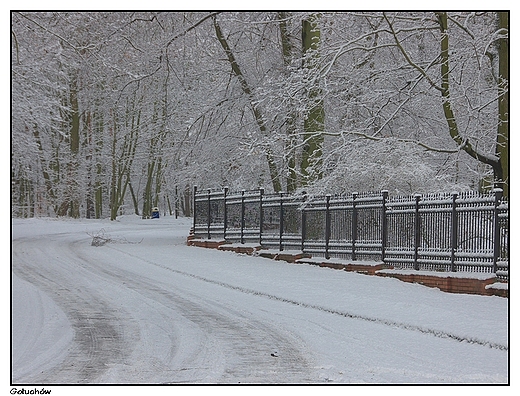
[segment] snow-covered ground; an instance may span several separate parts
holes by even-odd
[[[341,383],[371,384],[509,383],[508,298],[445,293],[438,290],[393,279],[376,277],[302,264],[298,265],[228,252],[185,246],[191,220],[168,217],[144,220],[134,216],[124,216],[116,221],[34,219],[12,220],[12,384],[74,384],[81,383],[152,384],[183,383],[187,384],[260,383],[326,384]],[[101,233],[112,241],[102,246],[91,246],[93,235]]]

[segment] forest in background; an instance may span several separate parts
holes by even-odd
[[[176,208],[189,216],[193,186],[216,188],[226,186],[233,190],[263,187],[268,191],[306,191],[312,194],[389,190],[391,194],[404,194],[474,190],[485,191],[497,186],[508,196],[509,166],[508,150],[509,12],[271,12],[11,12],[11,204],[13,217],[60,216],[115,219],[120,213],[148,215],[153,207],[172,213]]]

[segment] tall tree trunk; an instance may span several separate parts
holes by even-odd
[[[103,185],[102,181],[103,173],[103,166],[100,160],[102,154],[102,150],[104,141],[102,137],[104,134],[104,123],[103,116],[99,114],[95,113],[94,127],[95,135],[95,142],[94,151],[96,160],[95,167],[94,196],[95,219],[100,219],[103,215]]]
[[[509,40],[508,36],[509,32],[509,12],[498,12],[498,26],[500,33],[498,41],[499,71],[499,84],[498,88],[499,92],[498,101],[498,119],[499,119],[497,136],[496,153],[500,160],[501,175],[496,175],[501,183],[500,187],[502,187],[504,196],[508,197],[509,185],[509,157],[508,159],[509,149],[508,145],[509,139]]]
[[[70,91],[70,142],[71,160],[69,166],[69,181],[70,217],[75,218],[79,218],[80,214],[79,210],[80,206],[79,190],[80,186],[78,182],[79,163],[80,133],[80,116],[78,96],[78,85],[77,76],[76,74],[71,78]]]
[[[287,143],[285,149],[285,153],[287,160],[287,181],[286,179],[287,192],[294,192],[298,186],[298,181],[296,167],[297,160],[295,147],[297,146],[297,124],[296,126],[297,117],[295,109],[296,105],[291,103],[289,112],[286,116],[286,125]],[[286,76],[289,76],[290,72],[289,68],[293,60],[293,51],[294,47],[287,27],[287,20],[290,15],[286,12],[278,12],[279,25],[285,71]]]
[[[321,89],[320,88],[317,73],[319,58],[319,51],[321,36],[317,16],[314,15],[302,21],[302,33],[303,65],[307,70],[310,77],[308,92],[308,98],[309,110],[304,119],[304,146],[302,155],[301,170],[303,178],[303,184],[307,185],[321,178],[322,176],[322,150],[324,139],[323,135],[325,115]]]
[[[157,207],[159,204],[159,196],[161,191],[162,175],[162,157],[158,157],[158,163],[156,168],[155,177],[155,189],[153,202],[153,206]]]
[[[133,189],[132,185],[130,181],[130,177],[128,175],[128,184],[129,190],[131,195],[134,208],[134,213],[137,215],[139,215],[138,201],[135,193]]]
[[[41,139],[37,125],[34,125],[32,132],[37,147],[40,154],[39,159],[41,169],[47,196],[48,196],[54,205],[56,201],[56,193],[54,187],[52,178],[48,168],[47,162],[45,158],[43,145]],[[56,207],[54,207],[56,213]]]
[[[155,161],[152,160],[148,163],[147,168],[147,180],[144,191],[143,196],[143,206],[142,213],[143,217],[147,217],[151,216],[152,202],[152,187],[153,177],[155,165]]]
[[[95,218],[99,220],[102,216],[103,212],[103,190],[101,182],[98,180],[96,180],[95,185]],[[97,167],[96,174],[99,175],[101,174],[101,165],[97,163]]]
[[[192,188],[188,185],[186,185],[183,195],[182,208],[184,216],[187,217],[193,216],[192,209]]]
[[[117,130],[115,118],[115,114],[112,114],[113,118],[112,135],[111,160],[111,172],[110,195],[110,220],[116,220],[118,207],[117,186],[117,171],[118,173],[117,164],[117,155],[116,151],[117,135]]]
[[[86,157],[86,172],[87,176],[86,197],[86,218],[90,219],[94,217],[94,210],[93,189],[92,185],[93,151],[93,138],[92,113],[87,110],[85,118],[85,139],[84,143],[88,151]]]

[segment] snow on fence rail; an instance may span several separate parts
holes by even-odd
[[[339,196],[330,195],[310,198],[305,195],[290,195],[286,193],[265,194],[263,189],[235,192],[230,192],[227,188],[217,191],[198,191],[195,186],[193,231],[196,236],[209,239],[220,238],[233,243],[256,243],[267,248],[282,250],[297,250],[317,256],[334,257],[353,260],[373,260],[382,261],[397,268],[411,268],[419,270],[493,272],[500,278],[508,279],[509,236],[508,203],[502,198],[502,190],[496,189],[485,195],[472,192],[405,196],[389,196],[387,191],[376,193],[355,193]]]

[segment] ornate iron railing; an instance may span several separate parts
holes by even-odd
[[[209,239],[220,238],[233,243],[255,243],[270,249],[287,250],[297,250],[317,256],[342,258],[352,260],[373,260],[382,261],[397,268],[413,268],[418,270],[492,272],[502,279],[508,279],[509,247],[509,214],[507,201],[502,198],[502,190],[498,189],[485,195],[474,192],[404,196],[389,196],[387,191],[376,193],[355,193],[338,196],[329,195],[309,198],[306,194],[290,195],[285,193],[265,194],[263,189],[235,192],[231,192],[227,189],[199,191],[195,187],[193,231],[197,237]]]

